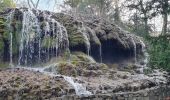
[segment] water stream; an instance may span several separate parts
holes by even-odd
[[[92,95],[92,93],[86,89],[86,87],[79,83],[74,81],[75,80],[71,77],[59,74],[58,73],[56,69],[57,63],[53,64],[51,64],[47,66],[43,67],[38,67],[34,68],[28,67],[21,67],[28,70],[34,71],[38,72],[36,71],[43,73],[52,77],[61,76],[65,79],[64,80],[71,84],[74,88],[76,93],[76,95],[83,96],[87,96]],[[52,70],[48,71],[49,67],[51,69]]]
[[[10,66],[13,67],[13,35],[12,31],[13,31],[11,26],[13,17],[14,17],[14,14],[15,10],[14,10],[10,12],[6,19],[8,20],[5,22],[9,24],[7,26],[10,30]]]
[[[53,57],[54,54],[57,57],[59,53],[64,52],[65,50],[69,51],[69,43],[68,36],[66,28],[54,19],[50,13],[47,13],[43,12],[43,16],[42,16],[40,11],[36,10],[35,11],[30,9],[20,9],[20,11],[22,14],[22,18],[21,29],[17,34],[19,50],[18,51],[18,63],[15,62],[15,65],[20,65],[18,66],[25,65],[31,65],[35,62],[41,63],[42,61],[40,60],[48,59],[45,61],[49,61],[51,57]],[[9,36],[10,44],[10,64],[11,66],[14,62],[13,61],[13,34],[13,30],[10,30],[10,38]],[[8,28],[12,29],[11,25],[14,20],[15,15],[15,11],[16,10],[10,12],[10,13],[7,17]],[[44,56],[42,55],[46,55],[45,59]],[[41,14],[42,18],[40,18],[40,16]]]

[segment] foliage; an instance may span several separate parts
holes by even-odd
[[[167,1],[169,0],[152,0],[153,3],[155,7],[156,11],[155,13],[160,14],[162,15],[163,19],[163,25],[162,30],[162,34],[166,34],[167,32],[168,19],[168,15],[170,12],[170,2]]]
[[[3,27],[4,29],[4,22],[3,18],[0,18],[0,57],[1,55],[0,59],[1,58],[4,50],[2,49],[4,48],[3,37],[2,39],[4,30]]]
[[[82,0],[66,0],[64,3],[72,7],[72,8],[76,8],[78,6],[81,1],[82,3]]]
[[[154,68],[162,68],[168,70],[170,70],[170,61],[169,63],[170,59],[170,37],[166,36],[162,36],[158,37],[150,37],[146,39],[149,41],[150,47],[148,51],[149,51],[150,57],[150,66]]]
[[[14,4],[13,0],[1,0],[0,3],[0,11],[1,11],[6,8],[9,7],[15,7],[15,2]]]
[[[163,19],[162,34],[166,34],[168,29],[167,30],[168,22],[168,15],[170,12],[170,2],[167,1],[169,0],[126,0],[125,5],[130,9],[128,10],[133,10],[132,14],[133,13],[135,14],[136,12],[139,16],[140,14],[139,18],[142,19],[145,25],[145,33],[149,34],[147,33],[149,33],[148,22],[148,21],[154,17],[161,15]]]
[[[4,46],[3,41],[4,40],[0,39],[0,56],[3,51]]]
[[[148,35],[145,31],[145,26],[142,22],[141,20],[136,22],[135,20],[135,23],[129,23],[131,22],[127,23],[123,23],[123,25],[126,27],[124,28],[130,32],[134,33],[139,36],[144,37],[148,36],[149,34]],[[151,26],[149,25],[147,25],[149,33],[153,32],[153,30]]]
[[[0,68],[7,68],[9,65],[9,63],[4,62],[0,62]]]
[[[136,11],[136,15],[140,14],[138,15],[141,15],[137,17],[141,19],[142,19],[144,23],[145,31],[144,29],[146,35],[147,34],[149,33],[148,24],[148,20],[154,17],[155,17],[155,15],[153,11],[152,12],[153,8],[153,5],[152,7],[153,3],[149,0],[148,1],[142,0],[127,0],[126,3],[127,3],[126,6],[131,10],[135,10]]]
[[[64,4],[65,3],[67,5],[68,5],[73,8],[76,8],[77,12],[78,10],[80,14],[80,12],[85,12],[89,14],[89,13],[95,15],[105,15],[109,12],[111,7],[112,7],[111,5],[113,1],[111,0],[65,0]]]

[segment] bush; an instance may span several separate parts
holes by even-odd
[[[150,60],[149,65],[153,68],[162,68],[170,71],[170,37],[166,36],[161,36],[159,37],[150,37],[147,39],[149,42],[150,46],[148,50],[148,51],[150,55]]]

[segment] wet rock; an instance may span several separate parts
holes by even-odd
[[[69,91],[64,91],[64,88],[66,88],[70,87],[71,90],[72,88],[68,83],[63,80],[64,79],[57,77],[60,78],[56,80],[55,81],[53,77],[47,76],[41,73],[35,73],[32,71],[20,69],[18,69],[14,71],[10,71],[10,69],[6,70],[5,70],[1,73],[0,74],[0,79],[3,79],[2,84],[0,87],[0,98],[4,97],[5,98],[11,98],[15,99],[16,98],[15,94],[16,96],[17,94],[18,98],[27,99],[35,99],[49,98],[56,97],[60,97],[67,94],[66,93]],[[16,83],[17,82],[19,83],[18,86],[14,86],[16,85],[12,83]],[[68,94],[75,94],[75,92],[73,91]],[[53,84],[54,85],[49,85],[49,84]],[[23,79],[25,80],[23,83]],[[12,76],[14,77],[9,77]]]
[[[68,93],[73,94],[75,93],[75,89],[70,89],[69,88]]]

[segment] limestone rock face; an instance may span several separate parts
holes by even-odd
[[[129,33],[113,23],[108,22],[107,20],[95,19],[88,21],[83,20],[81,21],[69,15],[61,13],[57,13],[59,14],[56,14],[56,20],[57,20],[65,26],[68,32],[69,39],[70,43],[70,46],[71,50],[76,51],[81,51],[87,53],[88,53],[88,49],[90,48],[90,54],[98,61],[102,60],[100,58],[102,55],[104,62],[115,62],[128,59],[133,57],[137,55],[142,55],[142,48],[144,48],[144,44],[141,39],[140,37],[134,35]],[[89,44],[90,42],[90,46],[89,48]]]
[[[45,55],[50,57],[47,58],[53,57],[68,49],[72,52],[75,51],[80,51],[85,53],[88,55],[92,56],[95,60],[99,62],[103,61],[105,63],[111,63],[127,61],[135,61],[139,57],[143,56],[143,50],[145,47],[143,42],[141,38],[124,30],[115,24],[104,19],[100,19],[96,18],[89,20],[78,19],[70,15],[62,13],[54,13],[46,11],[34,10],[30,10],[26,8],[20,8],[12,9],[8,9],[1,12],[1,16],[4,17],[14,10],[14,17],[12,20],[11,26],[13,34],[13,42],[17,43],[14,44],[15,50],[13,50],[13,54],[17,57],[20,51],[19,47],[21,47],[20,40],[18,37],[20,37],[21,32],[25,32],[25,36],[29,36],[29,39],[25,38],[24,42],[31,44],[35,49],[34,53],[32,55],[32,59],[45,59],[45,56],[40,57],[40,55]],[[29,15],[28,17],[30,21],[35,20],[33,25],[29,26],[33,28],[31,28],[26,31],[21,31],[27,28],[23,25],[27,25],[30,23],[22,25],[27,20],[23,18],[25,14]],[[10,40],[7,37],[7,47],[11,46],[9,45]],[[24,47],[22,52],[28,52]],[[23,60],[29,58],[19,57]],[[11,32],[7,32],[8,35]],[[30,49],[32,48],[27,47]]]

